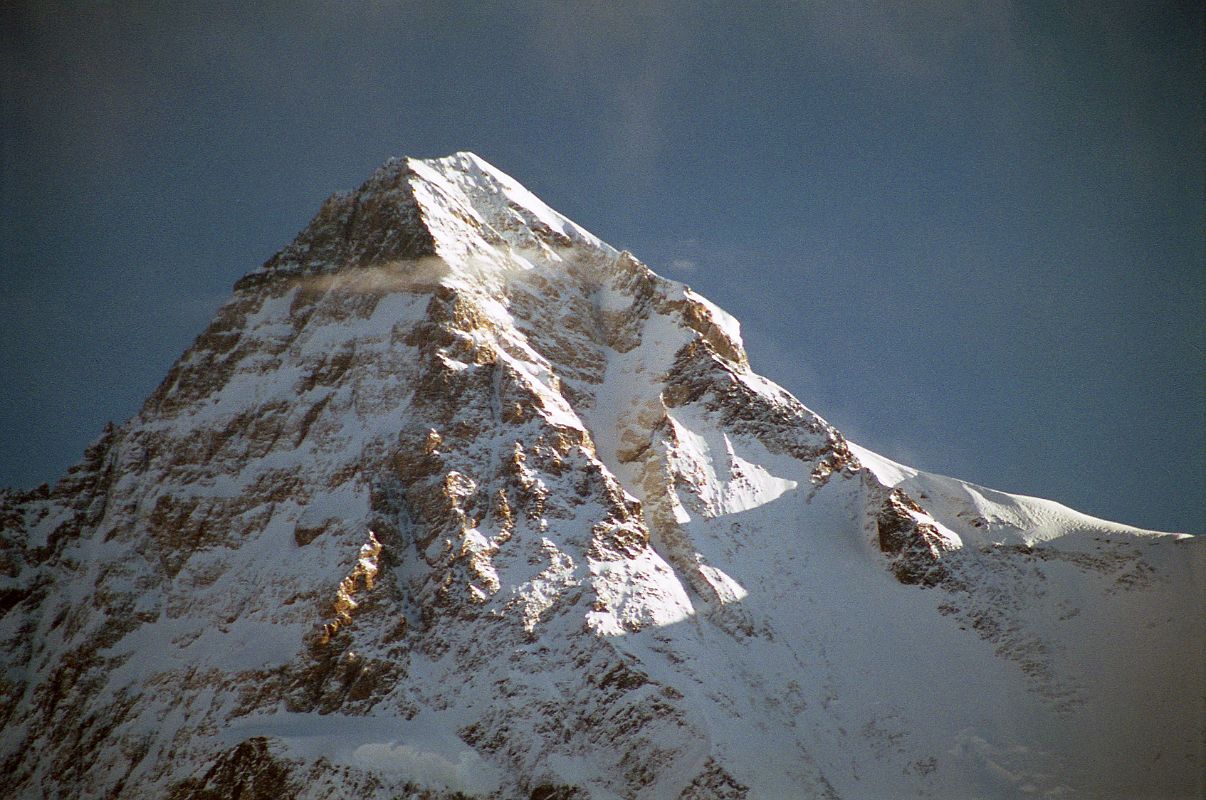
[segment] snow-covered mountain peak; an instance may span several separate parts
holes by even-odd
[[[459,152],[448,157],[429,159],[406,158],[406,163],[413,173],[411,183],[420,202],[424,217],[438,244],[455,251],[463,246],[466,235],[478,235],[492,241],[500,240],[518,248],[546,248],[552,251],[561,247],[582,246],[615,254],[614,250],[584,229],[551,208],[515,180],[473,153]]]
[[[460,152],[439,159],[392,158],[375,171],[357,190],[332,194],[297,238],[243,280],[245,285],[255,285],[265,280],[300,275],[326,275],[342,269],[370,269],[398,273],[398,265],[427,266],[419,275],[424,279],[431,278],[432,266],[422,258],[439,257],[436,279],[484,278],[491,292],[510,273],[533,269],[534,262],[559,263],[568,248],[599,263],[615,260],[617,251],[551,208],[509,176],[470,152]]]
[[[55,488],[0,497],[0,796],[210,799],[215,797],[722,800],[792,797],[1192,796],[1201,792],[1200,698],[1206,682],[1201,651],[1206,543],[1106,524],[1058,506],[919,472],[857,447],[787,392],[751,370],[736,320],[693,291],[603,243],[471,153],[388,161],[354,192],[332,195],[294,242],[237,284],[233,295],[132,420],[108,429]]]

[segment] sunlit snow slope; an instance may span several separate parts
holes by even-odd
[[[0,795],[5,797],[240,798],[830,798],[1199,797],[1203,789],[1203,540],[1142,531],[1088,517],[1049,501],[1009,495],[902,466],[855,445],[785,391],[751,371],[736,320],[697,294],[605,244],[472,153],[444,159],[389,161],[354,193],[333,195],[297,239],[237,284],[233,296],[133,419],[106,432],[56,487],[0,494]]]

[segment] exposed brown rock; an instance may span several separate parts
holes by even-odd
[[[270,751],[268,740],[263,737],[255,737],[246,740],[220,756],[202,777],[184,781],[172,789],[168,800],[286,800],[296,795],[298,786],[291,773],[290,765],[273,756]]]
[[[924,515],[926,511],[902,490],[898,488],[891,490],[885,498],[876,517],[876,525],[881,552],[893,557],[891,571],[901,583],[934,587],[948,578],[948,572],[941,559],[942,554],[948,547],[934,525],[918,520],[915,515]]]
[[[713,759],[709,758],[704,769],[679,796],[679,800],[744,800],[749,797],[749,788],[736,780]]]

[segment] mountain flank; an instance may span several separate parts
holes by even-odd
[[[235,285],[233,295],[129,422],[108,428],[54,487],[0,493],[0,796],[16,798],[479,798],[584,799],[1199,797],[1203,792],[1204,550],[1201,538],[1144,531],[897,464],[854,443],[789,393],[752,371],[736,320],[700,295],[592,236],[473,153],[388,161],[354,192],[332,195],[294,241]]]

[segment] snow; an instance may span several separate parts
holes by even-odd
[[[710,319],[723,331],[727,338],[740,347],[744,346],[740,331],[740,324],[737,319],[704,297],[689,289],[685,289],[684,296],[693,301],[700,303],[707,309]]]
[[[130,773],[150,797],[166,795],[172,781],[205,774],[217,753],[260,735],[283,757],[375,776],[383,799],[410,780],[430,788],[515,797],[539,781],[580,785],[594,798],[675,798],[713,762],[757,797],[1193,796],[1201,788],[1206,552],[1199,540],[1144,531],[1086,516],[1051,501],[1009,494],[911,468],[849,443],[861,466],[814,478],[817,459],[800,455],[841,437],[781,388],[731,359],[713,364],[717,384],[743,391],[740,409],[712,393],[672,405],[667,386],[682,349],[700,336],[682,317],[688,302],[740,349],[738,321],[683,285],[643,271],[472,153],[407,162],[407,179],[440,255],[412,263],[323,272],[248,308],[224,380],[177,412],[147,411],[124,427],[101,520],[65,542],[45,566],[29,557],[10,579],[54,586],[33,612],[0,616],[2,641],[38,644],[28,663],[5,650],[4,677],[23,689],[0,754],[60,747],[48,732],[71,727],[35,704],[55,668],[98,640],[96,671],[80,675],[75,717],[104,718],[130,693],[138,702],[85,760],[98,786],[115,781],[129,750],[149,753]],[[266,676],[309,674],[309,644],[339,606],[349,616],[347,656],[394,669],[368,705],[340,700],[327,713],[290,711]],[[928,588],[899,583],[878,546],[875,517],[889,489],[900,488],[924,510],[908,512],[944,537],[951,584]],[[453,291],[479,318],[450,328],[451,347],[407,343],[428,318],[433,283]],[[68,503],[42,501],[23,508],[29,551],[77,516]],[[197,503],[197,510],[149,523],[161,498]],[[452,511],[408,506],[424,479]],[[431,443],[432,475],[415,475],[414,432]],[[504,422],[504,389],[530,405],[530,413]],[[316,295],[316,311],[299,323],[293,307],[302,287]],[[500,492],[516,507],[505,534],[491,504]],[[570,433],[584,442],[549,455],[552,441]],[[180,365],[226,364],[199,349]],[[605,677],[622,665],[631,685],[604,687]],[[52,779],[40,761],[28,786]],[[342,787],[315,782],[307,798]],[[331,371],[334,355],[348,354],[343,372]],[[447,397],[422,384],[436,374]],[[647,768],[647,785],[624,782]]]
[[[1060,539],[1070,539],[1061,546],[1077,548],[1076,537],[1110,535],[1187,538],[1184,534],[1169,534],[1142,530],[1090,516],[1049,500],[997,491],[956,479],[925,472],[899,464],[852,442],[849,446],[862,463],[886,486],[904,488],[912,497],[923,499],[925,506],[939,522],[965,540],[978,545],[1015,545],[1030,546]]]
[[[426,712],[409,720],[394,715],[350,717],[339,715],[278,711],[272,714],[242,717],[223,730],[222,738],[230,747],[252,736],[271,737],[282,744],[287,755],[309,759],[326,758],[337,764],[366,768],[398,783],[415,782],[430,788],[484,794],[498,789],[501,773],[458,737],[456,727],[463,722],[463,716],[455,713]]]
[[[410,184],[439,253],[458,271],[475,275],[478,282],[496,280],[505,276],[506,271],[526,271],[534,269],[533,261],[559,261],[558,248],[542,239],[542,230],[558,234],[574,244],[610,254],[616,252],[587,231],[551,209],[518,183],[471,153],[463,152],[441,159],[406,159],[406,166],[415,174]]]
[[[515,180],[467,150],[445,158],[424,160],[408,159],[407,163],[425,182],[456,187],[464,198],[464,206],[472,209],[475,216],[481,221],[498,220],[503,209],[520,211],[519,218],[525,225],[529,224],[522,212],[550,229],[591,248],[611,250],[609,246],[587,231],[552,209]]]

